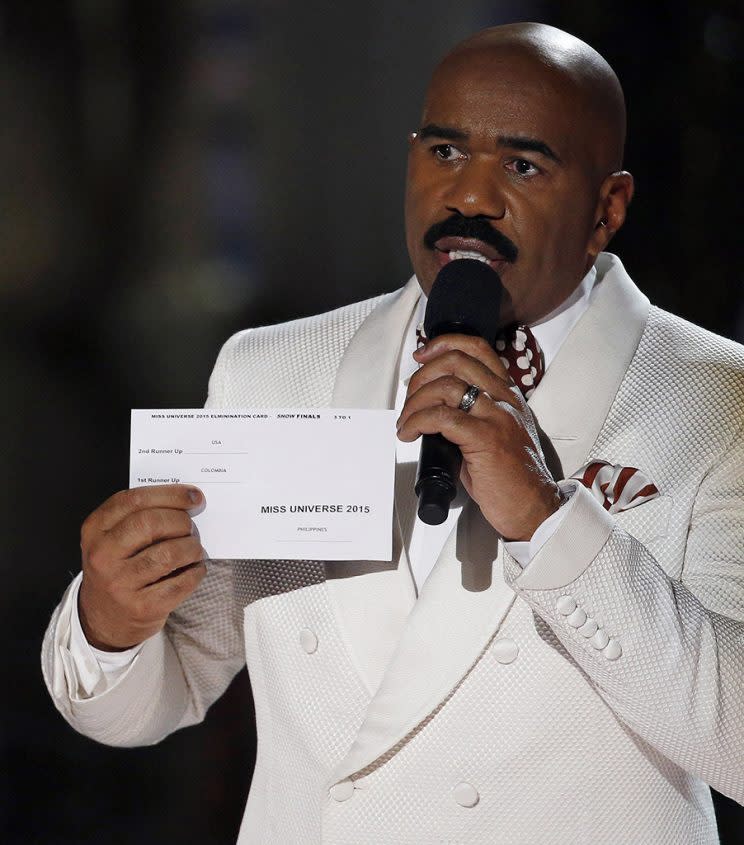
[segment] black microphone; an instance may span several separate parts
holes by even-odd
[[[437,275],[428,298],[424,321],[424,329],[428,340],[446,333],[455,333],[481,337],[493,346],[498,332],[502,286],[499,275],[483,262],[476,259],[457,259],[446,264]],[[450,505],[456,494],[462,458],[459,448],[439,434],[423,434],[415,490],[418,500],[418,516],[425,524],[438,525],[446,520]]]

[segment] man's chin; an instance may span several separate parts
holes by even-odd
[[[424,294],[428,296],[440,269],[429,260],[428,262],[414,262],[413,267],[414,273],[419,284]]]

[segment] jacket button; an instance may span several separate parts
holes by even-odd
[[[556,607],[560,614],[566,616],[570,615],[576,608],[577,604],[574,598],[569,595],[563,595],[557,600]]]
[[[622,649],[620,643],[614,639],[610,639],[603,651],[603,653],[608,660],[616,660],[622,655]]]
[[[518,645],[510,638],[501,638],[496,641],[493,646],[492,651],[494,657],[500,664],[508,664],[514,661],[518,655],[519,649]]]
[[[346,779],[332,786],[329,791],[330,797],[337,802],[343,802],[352,797],[354,790],[354,785],[352,779]]]
[[[582,609],[577,607],[570,616],[566,619],[567,624],[575,628],[579,628],[583,626],[587,619],[586,612]]]
[[[600,627],[590,641],[593,647],[598,650],[603,650],[610,640],[606,632]]]
[[[308,628],[303,628],[300,632],[299,638],[301,646],[307,654],[312,654],[318,649],[318,639],[315,633]]]
[[[469,808],[475,806],[479,800],[479,795],[477,790],[470,784],[466,782],[462,782],[454,788],[453,793],[456,802],[461,806]]]
[[[592,637],[597,632],[598,628],[597,622],[592,618],[588,617],[585,623],[578,630],[581,635],[587,638]]]

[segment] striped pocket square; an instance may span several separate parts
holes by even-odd
[[[658,497],[659,491],[646,475],[637,468],[623,466],[599,460],[595,460],[586,464],[570,477],[579,481],[586,486],[609,513],[616,514]]]

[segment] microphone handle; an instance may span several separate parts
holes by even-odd
[[[421,521],[430,525],[439,525],[447,519],[451,501],[455,498],[462,459],[462,455],[458,447],[437,433],[422,435],[422,439],[417,478],[414,489],[418,499],[418,516]]]
[[[462,459],[462,455],[458,447],[447,440],[440,434],[424,434],[422,440],[416,481],[414,489],[418,499],[418,516],[421,521],[430,525],[438,525],[445,521],[448,515],[450,504],[456,495]],[[431,332],[431,338],[448,333],[456,333],[468,335],[478,334],[462,322],[453,321],[437,325]]]

